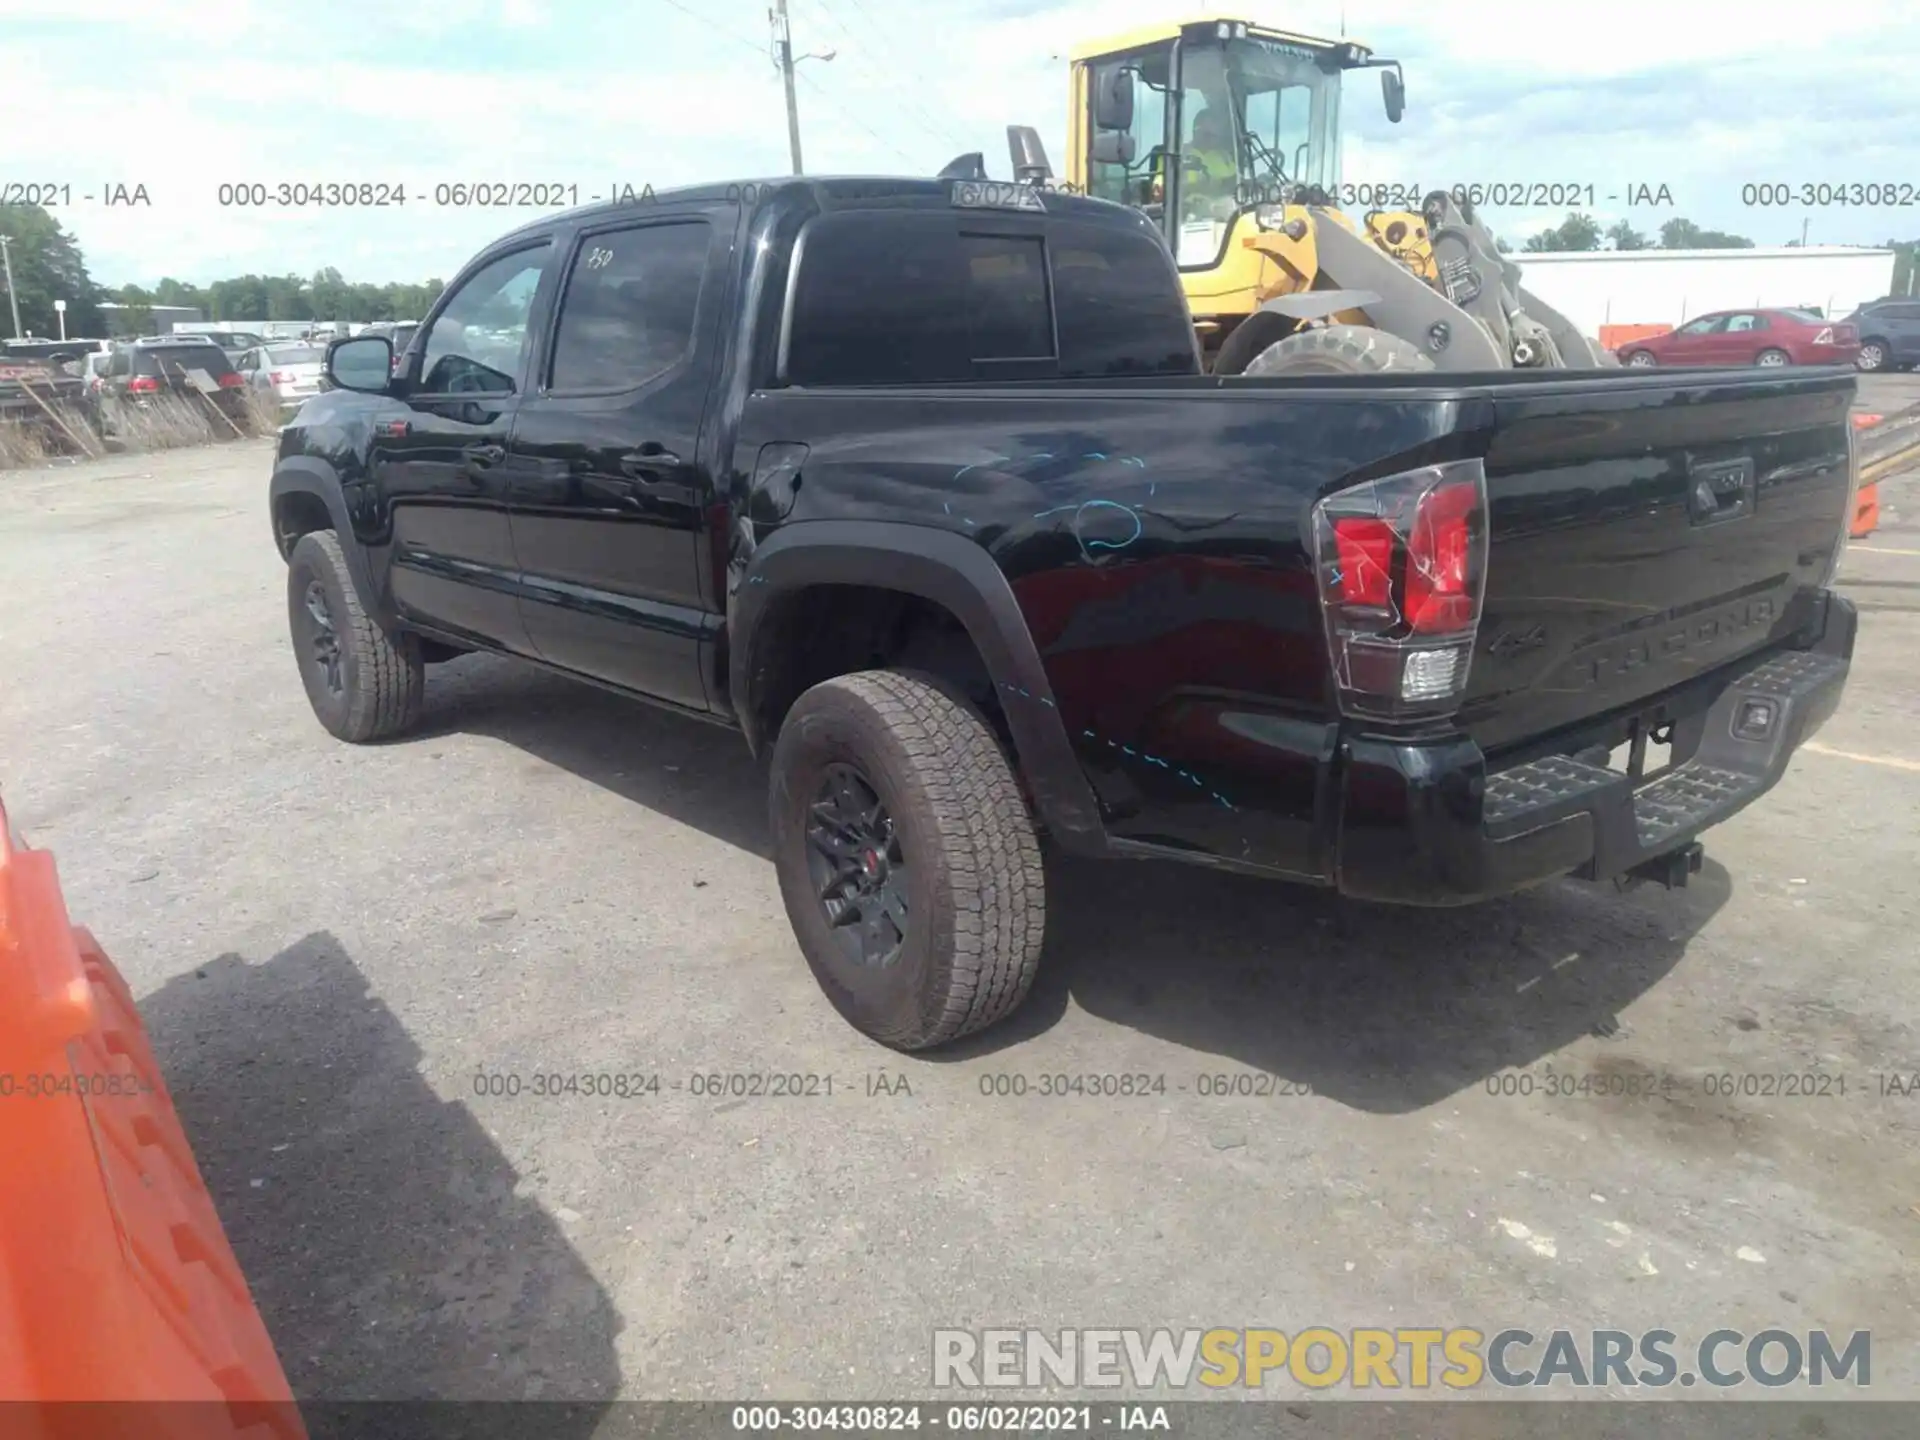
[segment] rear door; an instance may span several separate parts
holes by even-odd
[[[549,269],[552,241],[542,236],[484,256],[450,287],[429,323],[428,334],[395,386],[407,412],[379,427],[373,442],[371,468],[380,497],[391,517],[391,600],[401,612],[451,634],[525,653],[530,649],[515,596],[517,573],[506,509],[510,478],[506,465],[511,428],[528,380],[527,341]]]
[[[574,671],[699,710],[709,707],[700,651],[718,624],[701,585],[703,520],[716,489],[697,452],[718,352],[738,206],[663,206],[581,231],[555,309],[539,390],[520,407],[511,442],[513,481],[512,532],[522,575],[522,609],[528,634],[541,658]]]
[[[1761,371],[1751,378],[1616,377],[1491,391],[1493,436],[1487,458],[1491,540],[1485,606],[1462,719],[1488,750],[1610,712],[1630,713],[1650,697],[1786,637],[1806,622],[1841,533],[1849,488],[1851,377]]]
[[[1769,317],[1759,312],[1739,312],[1727,316],[1723,327],[1717,335],[1708,337],[1708,345],[1715,364],[1735,365],[1752,364],[1763,349],[1778,348],[1778,342],[1766,333],[1770,328]]]
[[[1920,303],[1901,303],[1886,306],[1888,336],[1892,349],[1891,359],[1896,363],[1905,364],[1920,362]]]

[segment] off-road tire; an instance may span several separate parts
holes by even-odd
[[[1245,366],[1244,376],[1291,374],[1370,374],[1386,372],[1432,371],[1435,363],[1415,343],[1370,326],[1331,325],[1302,330],[1269,346]]]
[[[770,809],[777,876],[791,923],[809,967],[831,1003],[852,1026],[881,1043],[903,1051],[925,1050],[988,1027],[1015,1011],[1032,987],[1044,937],[1045,885],[1035,828],[1006,754],[985,719],[937,680],[908,671],[874,670],[838,676],[803,692],[783,721],[770,766]],[[906,873],[907,920],[901,940],[885,963],[862,964],[848,957],[829,921],[810,862],[809,822],[830,766],[854,770],[885,807]]]
[[[365,743],[398,736],[417,724],[424,704],[424,667],[417,639],[407,632],[391,636],[366,614],[356,591],[337,535],[328,529],[302,535],[289,557],[288,600],[290,632],[302,681],[315,716],[334,737],[353,743]],[[329,682],[329,667],[316,659],[315,643],[322,628],[309,609],[310,594],[317,588],[324,598],[338,652],[338,689]]]

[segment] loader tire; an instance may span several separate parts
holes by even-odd
[[[1249,376],[1309,374],[1347,375],[1434,370],[1433,362],[1415,343],[1370,326],[1330,325],[1301,331],[1274,343],[1249,362],[1242,374]]]

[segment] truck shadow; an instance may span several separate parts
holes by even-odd
[[[1170,862],[1084,861],[1052,852],[1048,856],[1048,937],[1035,993],[1008,1022],[925,1058],[957,1061],[1016,1047],[1055,1026],[1071,1003],[1103,1019],[1290,1081],[1359,1110],[1401,1112],[1423,1108],[1510,1067],[1531,1065],[1581,1036],[1614,1028],[1619,1013],[1663,978],[1730,895],[1729,877],[1711,858],[1685,891],[1633,891],[1565,882],[1472,908],[1423,910],[1347,902],[1322,892]],[[429,684],[428,729],[489,735],[735,847],[769,859],[764,773],[734,734],[509,662],[475,659],[456,662],[457,684]]]
[[[1294,1083],[1355,1109],[1403,1113],[1433,1104],[1511,1067],[1531,1066],[1581,1036],[1615,1032],[1622,1011],[1675,967],[1692,938],[1730,898],[1729,875],[1710,859],[1684,892],[1650,888],[1628,893],[1567,881],[1467,909],[1423,910],[1358,903],[1320,892],[1171,863],[1099,862],[1050,855],[1048,933],[1039,980],[1027,1008],[974,1042],[975,1052],[1010,1045],[1053,1024],[1071,1000],[1090,1014]]]
[[[420,1050],[332,935],[316,932],[256,966],[226,954],[143,998],[141,1011],[198,1162],[312,1436],[429,1432],[461,1415],[464,1431],[507,1406],[369,1406],[366,1401],[565,1400],[573,1404],[541,1406],[542,1434],[589,1436],[619,1387],[616,1309],[594,1276],[538,1202],[516,1195],[517,1174],[466,1106],[441,1099],[419,1072]]]

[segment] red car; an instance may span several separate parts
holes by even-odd
[[[1812,311],[1790,308],[1712,312],[1666,333],[1634,340],[1619,348],[1617,356],[1626,366],[1719,366],[1854,365],[1860,350],[1858,329],[1850,323],[1828,321]]]

